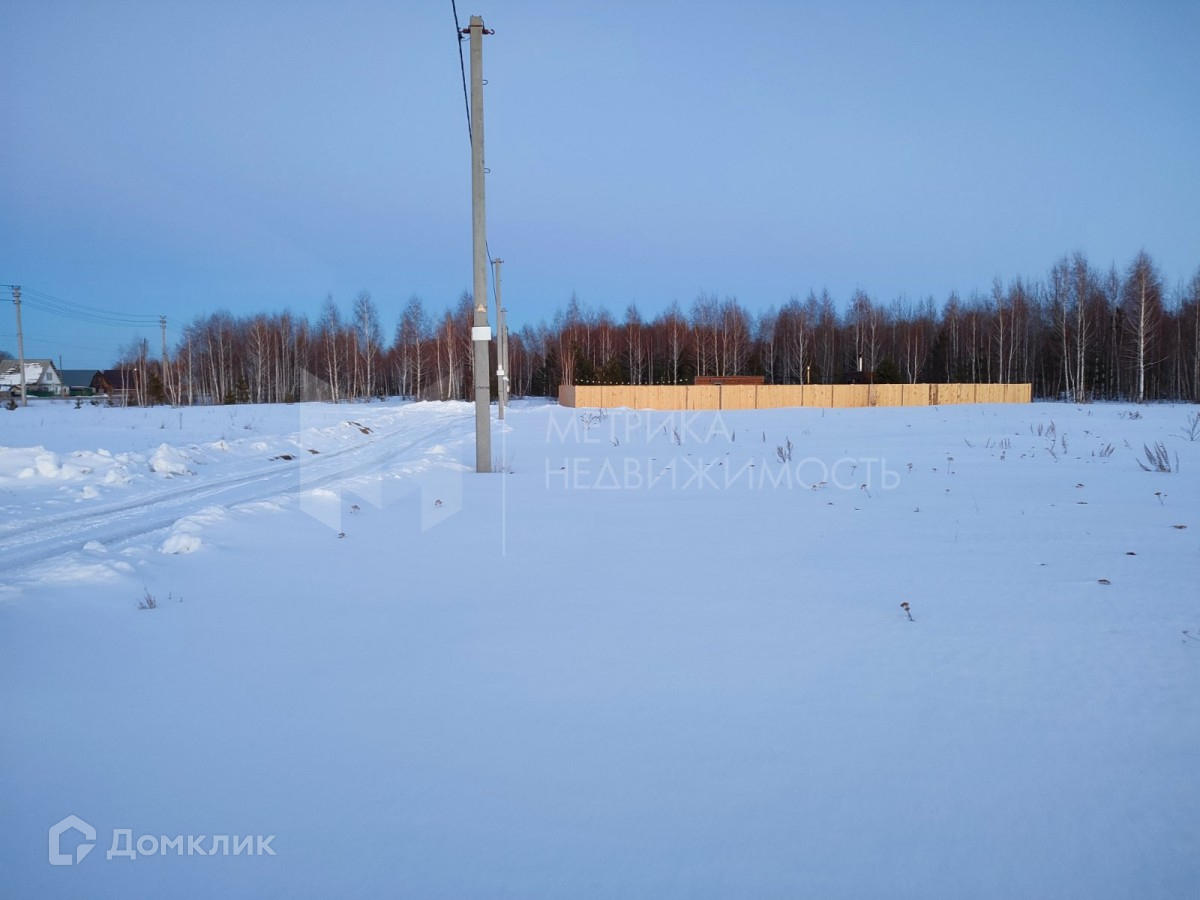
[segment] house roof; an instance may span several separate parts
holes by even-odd
[[[58,374],[58,370],[51,359],[25,359],[25,381],[28,386],[38,383],[48,373]],[[15,387],[21,384],[20,362],[15,359],[0,360],[0,386],[7,387]]]
[[[99,370],[91,369],[62,369],[60,373],[63,383],[70,387],[90,387],[95,376],[100,373]]]
[[[99,374],[106,387],[116,390],[124,390],[132,387],[135,380],[133,373],[126,370],[118,369],[101,370]]]

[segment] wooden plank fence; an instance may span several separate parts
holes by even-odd
[[[765,385],[726,384],[722,385],[561,385],[559,391],[559,405],[570,407],[618,408],[670,410],[745,410],[793,407],[840,408],[918,406],[982,403],[1029,403],[1032,399],[1032,384],[874,384],[852,385]]]

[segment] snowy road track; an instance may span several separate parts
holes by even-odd
[[[294,496],[351,479],[374,474],[384,475],[399,465],[420,460],[431,445],[453,440],[468,433],[469,417],[457,409],[421,415],[416,423],[402,417],[395,428],[374,430],[352,445],[319,454],[297,454],[293,460],[273,459],[269,464],[216,476],[193,475],[174,478],[165,486],[117,502],[40,516],[20,516],[0,524],[0,566],[9,573],[82,548],[92,540],[111,545],[165,529],[187,516],[211,506],[230,507],[247,503]]]

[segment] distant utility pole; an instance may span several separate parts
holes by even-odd
[[[500,420],[504,420],[507,401],[506,383],[507,379],[507,365],[505,357],[505,313],[501,298],[501,267],[503,260],[498,258],[493,260],[494,272],[494,288],[496,296],[497,316],[497,376],[498,398],[498,415]]]
[[[483,35],[495,33],[485,29],[481,16],[471,16],[469,28],[463,30],[470,35],[471,88],[470,93],[472,160],[473,286],[474,314],[472,330],[476,425],[476,473],[489,473],[491,469],[489,346],[492,337],[487,312],[487,247],[486,240],[482,41]]]
[[[501,307],[498,315],[499,319],[498,324],[501,336],[500,355],[504,372],[504,376],[500,385],[501,397],[506,408],[510,398],[510,383],[509,338],[507,324],[507,307]]]
[[[12,289],[16,315],[16,323],[18,347],[21,397],[23,407],[27,407],[27,389],[21,313],[21,301],[20,286],[15,285]]]
[[[161,341],[161,377],[164,394],[169,404],[171,402],[168,376],[167,369],[167,354],[166,327],[167,319],[165,315],[160,315]]]
[[[149,385],[148,378],[149,374],[148,363],[148,339],[143,337],[143,346],[139,361],[141,374],[138,380],[139,389],[140,393],[139,406],[144,406],[148,404],[149,396]]]
[[[498,350],[504,375],[500,380],[499,389],[502,405],[502,410],[508,406],[510,393],[510,371],[508,347],[507,311],[506,307],[500,307],[498,315],[498,328],[500,335],[500,342]]]

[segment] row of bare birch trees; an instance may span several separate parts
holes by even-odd
[[[686,309],[676,302],[648,320],[631,303],[619,319],[605,306],[589,307],[573,296],[551,321],[526,325],[510,335],[510,382],[513,395],[553,395],[563,383],[682,384],[700,375],[761,374],[768,383],[832,383],[869,377],[881,382],[1032,382],[1036,396],[1081,402],[1093,399],[1200,399],[1200,271],[1188,282],[1168,289],[1151,257],[1143,251],[1123,269],[1096,270],[1080,252],[1058,260],[1042,278],[995,281],[989,291],[934,299],[879,301],[858,290],[843,305],[822,290],[755,314],[734,298],[702,293]],[[138,396],[148,402],[190,403],[283,402],[312,399],[343,400],[391,395],[429,399],[469,399],[472,384],[471,297],[466,293],[442,312],[431,312],[417,296],[392,313],[396,325],[387,340],[380,312],[370,295],[363,292],[344,309],[328,297],[315,322],[288,312],[239,316],[220,311],[192,320],[165,362],[151,358],[144,343],[126,352],[123,364],[149,373]]]

